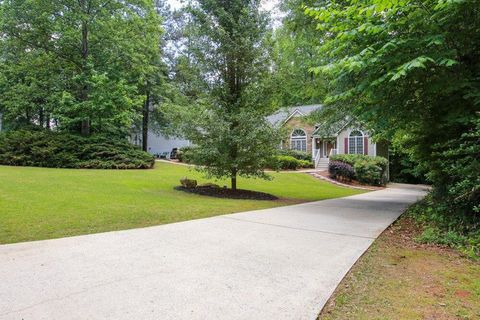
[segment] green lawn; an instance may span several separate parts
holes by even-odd
[[[129,170],[125,171],[60,169],[0,166],[0,244],[60,237],[156,225],[235,212],[279,206],[294,203],[353,195],[363,191],[339,187],[316,179],[306,174],[298,173],[272,173],[274,179],[270,181],[255,179],[239,179],[239,188],[256,190],[274,194],[282,199],[275,201],[263,201],[220,199],[189,194],[172,189],[179,184],[179,179],[185,176],[198,179],[200,183],[208,181],[201,175],[188,167],[165,163],[157,163],[154,170]]]

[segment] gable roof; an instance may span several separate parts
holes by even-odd
[[[310,105],[296,106],[291,107],[283,108],[279,110],[275,113],[267,117],[267,119],[270,123],[275,125],[282,124],[294,116],[306,116],[310,114],[314,111],[322,108],[322,105],[318,104],[314,105]]]
[[[316,128],[312,134],[313,137],[324,138],[335,137],[341,132],[349,125],[350,125],[351,121],[347,119],[343,120],[345,121],[339,121],[334,123],[328,124],[322,123],[324,124],[317,124]]]

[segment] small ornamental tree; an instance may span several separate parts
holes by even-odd
[[[178,122],[182,135],[198,147],[192,154],[192,161],[209,175],[218,178],[231,178],[231,189],[237,190],[237,176],[268,178],[263,170],[273,155],[280,139],[276,131],[265,118],[270,111],[262,87],[261,80],[268,72],[268,54],[264,41],[266,37],[267,16],[260,11],[260,1],[235,0],[227,2],[216,0],[202,0],[188,8],[190,21],[186,57],[198,67],[201,80],[206,88],[201,96],[189,108],[185,108]]]

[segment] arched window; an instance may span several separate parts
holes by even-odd
[[[364,136],[362,132],[358,130],[355,130],[350,133],[349,139],[349,143],[348,147],[349,147],[348,153],[351,154],[363,154],[364,152]]]
[[[294,129],[291,134],[290,149],[302,151],[306,152],[307,148],[307,139],[306,132],[302,129]]]

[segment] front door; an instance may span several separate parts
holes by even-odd
[[[335,148],[335,146],[334,142],[327,141],[326,144],[326,157],[329,157],[331,150]]]

